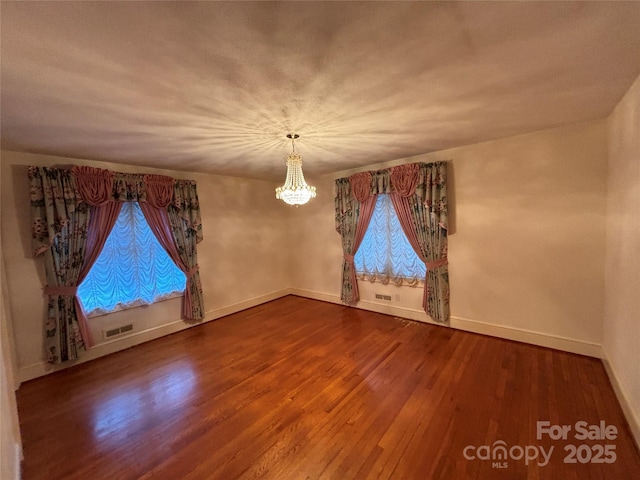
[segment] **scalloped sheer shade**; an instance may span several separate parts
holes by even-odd
[[[363,275],[370,279],[379,280],[386,283],[390,280],[396,283],[400,279],[408,280],[410,283],[424,281],[426,273],[426,266],[417,255],[403,232],[389,194],[378,194],[376,204],[369,226],[354,258],[356,273]]]
[[[301,205],[305,204],[312,198],[316,197],[316,188],[306,184],[302,170],[302,160],[301,156],[295,153],[288,154],[287,163],[287,171],[285,183],[282,187],[276,188],[276,198],[281,200],[290,205]]]
[[[137,202],[125,202],[122,206],[121,212],[98,258],[85,279],[78,289],[78,295],[87,314],[100,314],[135,306],[154,303],[159,300],[184,292],[186,281],[185,275],[170,258],[151,231]]]

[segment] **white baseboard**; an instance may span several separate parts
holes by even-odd
[[[18,377],[19,382],[23,382],[60,370],[113,353],[195,326],[271,301],[289,294],[291,290],[287,288],[256,297],[227,306],[205,312],[205,320],[201,322],[187,323],[183,320],[179,320],[153,328],[131,334],[131,335],[96,345],[83,354],[77,361],[62,365],[53,365],[46,362],[41,362],[19,368]]]
[[[600,344],[532,331],[524,329],[471,320],[458,317],[450,317],[450,327],[462,330],[530,344],[564,351],[597,358],[602,358],[603,352]]]
[[[365,310],[414,320],[429,323],[434,323],[428,315],[423,311],[402,307],[362,300],[354,307]],[[342,304],[341,299],[338,295],[329,294],[315,291],[292,288],[291,294],[307,298],[338,304]]]
[[[598,344],[511,327],[465,319],[458,317],[450,317],[450,327],[465,331],[487,335],[560,350],[602,359],[602,347]],[[354,307],[362,309],[437,325],[425,311],[366,301],[361,301]],[[290,293],[300,296],[340,304],[340,296],[319,292],[293,288]]]
[[[14,480],[20,480],[21,476],[21,463],[23,459],[23,451],[21,446],[17,441],[14,445]]]
[[[298,296],[323,301],[331,303],[340,304],[342,303],[340,297],[337,295],[320,292],[309,290],[294,288],[290,288],[290,294]]]
[[[638,416],[640,412],[635,412],[629,400],[629,398],[625,390],[620,382],[610,361],[605,348],[603,346],[603,354],[602,361],[617,398],[622,408],[625,417],[629,425],[637,446],[640,450],[640,419]]]
[[[206,312],[205,317],[208,319],[205,321],[210,321],[254,307],[261,304],[269,302],[288,295],[292,292],[290,288],[286,288],[269,293],[227,306]]]

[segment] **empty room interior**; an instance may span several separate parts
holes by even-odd
[[[559,1],[555,2],[20,2],[1,0],[1,154],[0,479],[266,479],[270,480],[453,479],[640,479],[640,2]]]

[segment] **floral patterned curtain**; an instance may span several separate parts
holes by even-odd
[[[176,180],[174,187],[172,203],[170,204],[174,207],[176,215],[184,219],[188,228],[193,231],[196,243],[203,241],[202,222],[200,212],[199,200],[197,195],[196,182],[189,180]]]
[[[183,318],[191,320],[202,320],[204,316],[204,307],[203,296],[197,256],[198,233],[202,239],[201,223],[199,219],[195,222],[196,228],[192,228],[188,220],[181,216],[181,211],[192,214],[194,210],[199,210],[199,205],[195,182],[185,181],[177,181],[175,190],[179,190],[178,197],[185,200],[181,202],[182,209],[178,209],[175,205],[170,204],[168,209],[160,209],[146,203],[139,203],[144,215],[151,229],[160,243],[174,262],[186,275],[186,288],[183,306]]]
[[[32,236],[35,255],[44,254],[45,270],[48,285],[44,288],[47,299],[47,315],[45,323],[45,348],[47,360],[53,363],[60,363],[78,358],[79,354],[90,341],[87,327],[79,322],[77,312],[81,308],[76,298],[77,285],[84,259],[89,221],[89,206],[83,202],[74,177],[70,170],[30,167],[28,173],[30,184],[30,198],[32,217]]]
[[[427,267],[423,300],[423,308],[437,322],[446,323],[449,318],[449,292],[447,246],[447,209],[446,186],[446,162],[440,162],[431,164],[413,164],[390,168],[391,182],[394,188],[391,199],[403,230],[414,250]],[[418,192],[417,178],[424,179]]]
[[[33,250],[36,256],[44,254],[47,282],[44,291],[48,298],[47,316],[45,328],[45,345],[48,362],[59,363],[78,358],[80,352],[91,346],[92,342],[82,307],[76,296],[78,285],[83,279],[100,252],[117,216],[119,209],[116,202],[129,201],[146,202],[156,208],[166,209],[173,213],[170,220],[176,246],[187,267],[187,290],[191,299],[189,312],[183,312],[188,319],[202,319],[204,315],[201,285],[197,262],[196,244],[203,239],[201,219],[195,181],[175,180],[165,176],[117,173],[90,167],[75,167],[71,170],[42,167],[28,167],[32,221]],[[90,221],[93,214],[95,221]]]
[[[202,320],[204,317],[204,310],[203,293],[197,257],[197,251],[196,246],[198,235],[197,231],[189,227],[185,219],[179,215],[177,209],[173,208],[168,208],[168,214],[172,229],[173,237],[177,245],[180,258],[186,267],[187,287],[188,296],[184,305],[184,317],[193,320]]]
[[[369,195],[368,186],[371,182],[370,174],[366,173],[347,179],[339,179],[336,183],[336,195],[335,199],[336,217],[336,231],[341,234],[343,254],[341,300],[348,305],[356,304],[359,299],[359,294],[355,270],[354,257],[363,238],[369,224],[375,208],[376,195]]]
[[[141,208],[152,230],[161,244],[175,263],[186,274],[186,285],[183,306],[183,318],[190,320],[202,320],[204,316],[204,307],[203,294],[197,258],[197,243],[203,239],[198,197],[195,181],[175,180],[171,179],[170,185],[160,176],[146,176],[147,194],[149,200],[158,198],[154,205],[150,203],[140,203]]]
[[[403,229],[414,249],[427,266],[427,275],[425,281],[424,309],[435,321],[444,323],[449,321],[449,286],[447,249],[448,214],[446,180],[446,162],[426,163],[406,165],[373,172],[366,172],[369,176],[369,198],[382,193],[390,194]],[[344,253],[350,246],[349,237],[353,232],[362,203],[352,194],[348,178],[336,179],[336,229],[342,236]],[[348,281],[346,282],[343,268],[342,300],[351,299]],[[360,183],[358,195],[364,197],[362,191],[367,189]]]

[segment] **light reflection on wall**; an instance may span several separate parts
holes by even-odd
[[[156,419],[161,420],[169,416],[173,419],[182,415],[184,405],[191,400],[196,382],[196,377],[191,364],[185,361],[173,363],[164,367],[165,372],[156,370],[149,373],[149,382],[145,385],[140,386],[140,382],[136,382],[136,387],[107,394],[102,401],[96,404],[92,420],[94,439],[103,441],[107,438],[110,442],[117,442],[134,434],[143,427],[147,428],[150,421]]]

